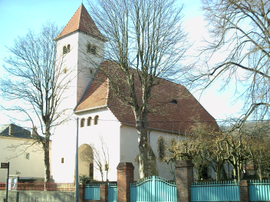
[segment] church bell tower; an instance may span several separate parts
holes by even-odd
[[[104,60],[104,45],[106,41],[105,37],[101,33],[87,11],[82,3],[75,13],[61,32],[55,39],[57,46],[57,57],[56,65],[57,63],[57,68],[61,69],[65,87],[67,89],[65,94],[63,96],[64,99],[62,105],[63,109],[66,108],[70,108],[74,109],[82,98],[89,84],[101,62]]]
[[[92,19],[83,4],[81,4],[59,35],[55,38],[56,44],[56,55],[55,70],[60,72],[60,78],[57,78],[60,86],[65,89],[63,94],[61,95],[61,101],[57,110],[61,119],[61,124],[56,125],[53,137],[52,155],[52,175],[57,182],[74,182],[75,155],[76,149],[75,145],[77,132],[77,117],[74,113],[74,109],[78,104],[87,90],[96,72],[104,58],[104,47],[106,40],[104,36],[100,32]]]

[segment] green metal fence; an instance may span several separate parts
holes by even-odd
[[[270,201],[270,180],[265,180],[261,181],[257,180],[251,180],[249,183],[249,197],[250,201]]]
[[[117,202],[117,183],[108,183],[108,202]]]
[[[86,184],[85,186],[85,190],[84,199],[89,200],[100,200],[100,183],[95,183],[91,184]]]
[[[239,183],[234,181],[224,181],[214,182],[210,181],[212,182],[196,182],[191,185],[191,200],[192,202],[199,201],[240,201],[240,196]]]
[[[177,200],[177,191],[176,187],[175,182],[170,182],[166,180],[159,177],[154,176],[143,179],[139,182],[135,183],[131,183],[130,190],[130,201],[133,202],[150,202],[154,201],[159,202],[176,202]]]

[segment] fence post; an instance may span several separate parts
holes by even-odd
[[[175,174],[177,190],[177,202],[190,202],[191,196],[191,190],[190,186],[193,181],[193,165],[191,161],[190,161],[180,160],[182,161],[178,161],[175,166]]]
[[[100,184],[100,202],[108,202],[108,183],[107,182],[105,183]]]
[[[132,163],[130,162],[120,162],[117,167],[117,202],[129,202],[130,200],[130,183],[134,181],[134,167]]]
[[[246,180],[241,181],[239,182],[240,194],[240,202],[249,202],[249,188],[248,181]]]

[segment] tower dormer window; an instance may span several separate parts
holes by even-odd
[[[66,45],[68,46],[63,46],[63,55],[68,53],[69,51],[70,53],[70,44]]]
[[[67,49],[65,45],[63,48],[63,54],[66,54],[67,53]]]
[[[95,55],[97,52],[97,51],[96,48],[97,50],[96,46],[91,46],[91,53]]]
[[[97,47],[95,45],[87,44],[87,53],[90,53],[96,55],[97,51]]]

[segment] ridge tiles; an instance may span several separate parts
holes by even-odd
[[[55,39],[56,40],[57,40],[67,35],[79,30],[87,34],[89,34],[100,39],[104,41],[106,40],[99,30],[91,17],[86,9],[83,4],[81,4],[69,21],[66,26],[65,26],[61,32]]]

